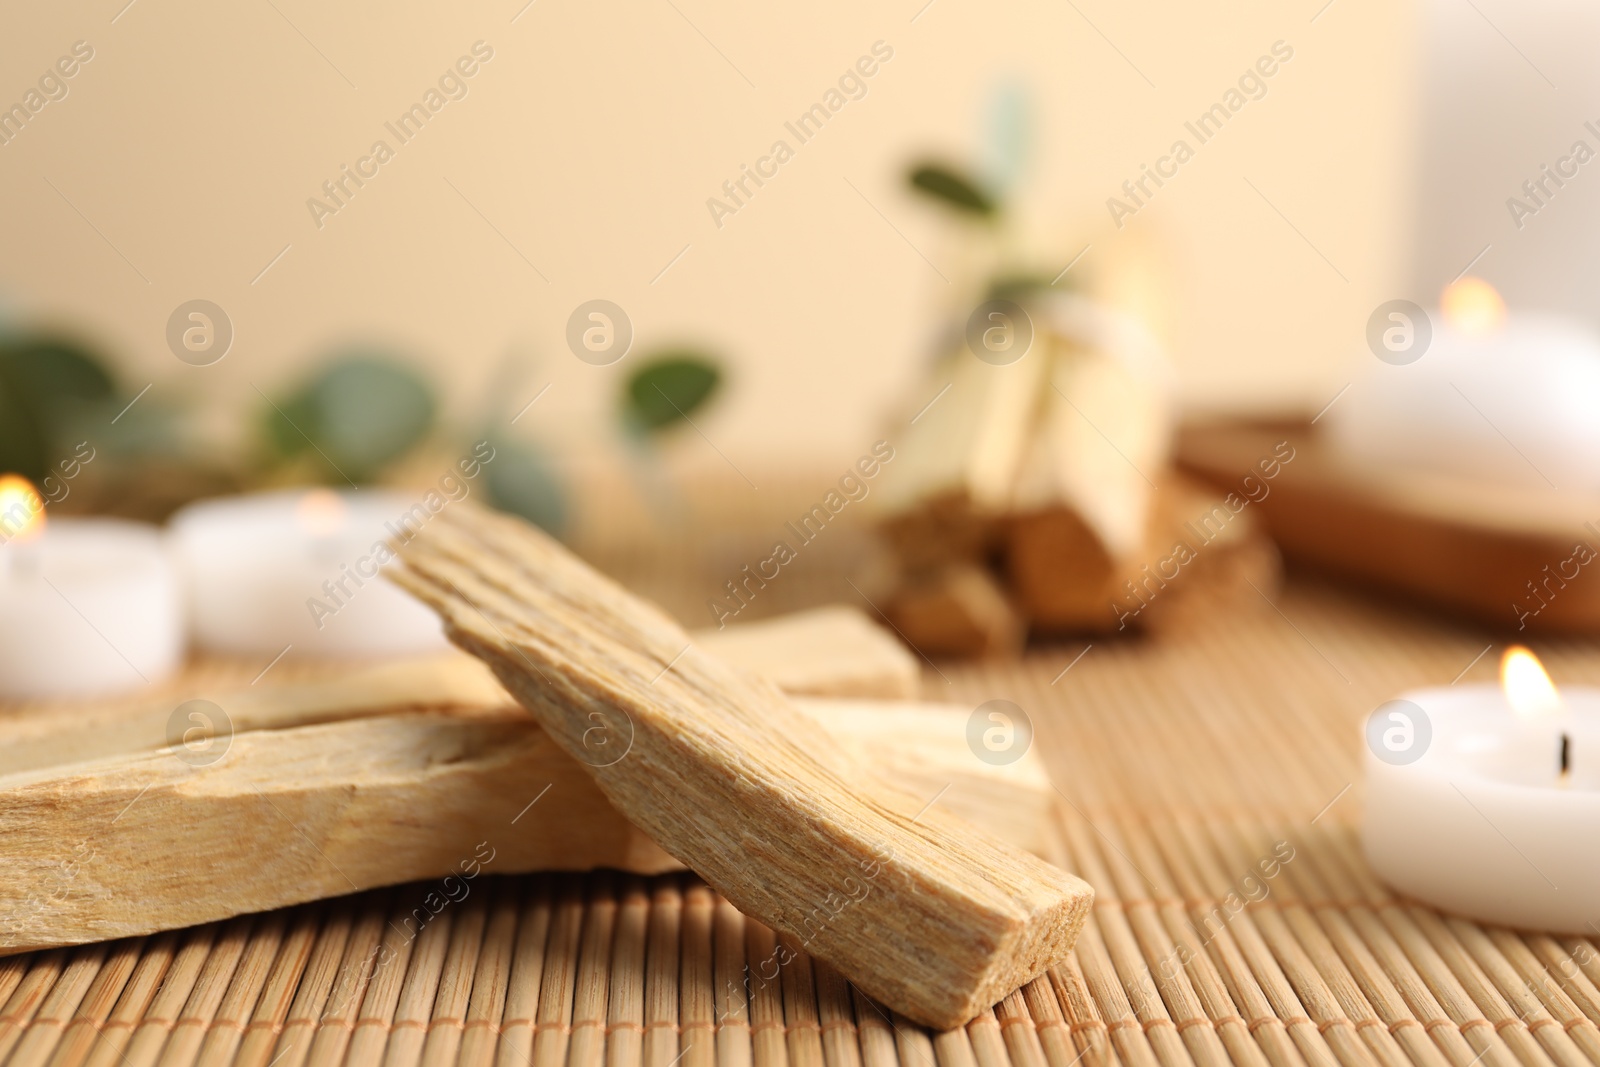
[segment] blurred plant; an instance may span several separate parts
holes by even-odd
[[[1000,212],[1000,204],[996,198],[984,190],[978,182],[953,165],[940,162],[925,161],[914,165],[908,173],[909,184],[915,190],[964,215],[990,221],[996,220]]]
[[[494,460],[485,466],[483,482],[489,505],[527,519],[556,536],[564,531],[568,516],[566,496],[556,468],[544,446],[524,437],[512,436],[510,427],[532,404],[521,399],[529,393],[528,378],[534,362],[518,353],[508,352],[488,375],[473,421],[481,428],[469,436],[472,441],[487,440],[494,449]]]
[[[976,285],[984,293],[980,299],[1019,299],[1031,293],[1056,288],[1072,288],[1075,279],[1063,279],[1059,282],[1048,273],[1019,264],[1013,236],[1007,232],[1005,204],[993,183],[982,181],[955,164],[923,160],[908,169],[907,178],[909,187],[951,211],[956,217],[985,224],[980,235],[969,236],[973,242],[987,244],[993,251],[983,260],[988,263],[987,278]]]
[[[95,354],[78,342],[44,334],[0,338],[0,472],[16,472],[37,483],[48,473],[56,459],[73,451],[72,427],[82,422],[86,411],[112,410],[120,396],[116,383]]]
[[[390,353],[369,346],[337,351],[305,379],[262,404],[255,423],[259,435],[252,455],[208,441],[197,418],[203,398],[164,388],[149,396],[123,391],[100,352],[56,333],[0,333],[0,472],[15,472],[39,484],[85,440],[95,457],[60,502],[64,511],[109,514],[159,521],[190,500],[265,484],[406,482],[429,477],[435,465],[449,462],[465,442],[488,440],[496,458],[484,466],[486,502],[560,533],[568,512],[556,466],[542,445],[508,433],[510,398],[519,395],[523,367],[511,359],[491,381],[477,429],[440,426],[438,399],[431,382]],[[618,421],[640,464],[660,476],[653,456],[678,428],[704,409],[719,391],[724,377],[714,360],[697,350],[665,349],[641,360],[623,384]]]
[[[643,360],[626,380],[621,400],[622,421],[625,429],[633,438],[646,440],[661,435],[682,423],[690,423],[692,414],[707,404],[720,389],[722,374],[711,358],[690,349],[670,349],[655,354]]]
[[[909,188],[941,206],[957,219],[982,225],[960,229],[962,249],[973,268],[966,291],[957,300],[1021,299],[1036,292],[1077,288],[1080,275],[1066,276],[1054,269],[1040,269],[1022,253],[1018,218],[1009,201],[1029,161],[1032,138],[1031,102],[1025,89],[1015,84],[1003,84],[992,94],[978,138],[977,164],[970,167],[944,160],[924,159],[911,164],[905,175]]]
[[[674,513],[676,506],[656,455],[674,427],[684,424],[710,402],[721,386],[722,374],[712,359],[697,351],[677,348],[662,350],[641,359],[623,383],[618,403],[618,420],[644,494],[659,513]],[[512,397],[525,395],[526,361],[508,357],[491,377],[481,409],[484,434],[496,450],[494,462],[485,465],[485,482],[490,502],[498,508],[521,516],[556,534],[562,532],[569,515],[563,486],[544,448],[525,437],[513,437],[502,428],[510,425]]]
[[[491,505],[499,509],[522,517],[553,534],[558,534],[566,527],[567,511],[562,487],[541,449],[530,442],[492,434],[487,438],[495,449],[494,461],[485,466],[485,483]]]
[[[1052,288],[1053,280],[1048,274],[1040,272],[1030,272],[1025,270],[998,274],[991,278],[985,293],[984,300],[1007,299],[1017,300],[1031,293]],[[1055,288],[1072,288],[1071,284],[1065,284],[1065,280]]]
[[[720,390],[723,375],[712,357],[689,348],[667,348],[643,357],[624,381],[619,398],[619,419],[640,492],[659,520],[681,521],[687,518],[680,495],[674,490],[661,460],[662,447],[674,436],[674,430],[692,424],[693,415],[705,408]]]
[[[980,134],[979,164],[971,169],[945,161],[923,160],[913,165],[906,176],[911,187],[963,215],[999,225],[1003,220],[1006,195],[1016,186],[1027,164],[1031,145],[1031,111],[1029,97],[1025,89],[1015,83],[998,86],[989,102]]]
[[[328,483],[341,482],[346,478],[358,484],[372,483],[389,466],[422,442],[434,426],[437,404],[430,384],[393,357],[372,349],[358,349],[334,355],[322,369],[289,395],[271,403],[264,413],[263,426],[269,467],[290,464]]]
[[[97,350],[78,340],[47,332],[0,335],[0,470],[20,473],[45,489],[52,510],[64,513],[95,513],[158,521],[190,499],[235,490],[242,482],[240,469],[190,439],[183,406],[172,399],[125,393]]]
[[[984,121],[979,135],[978,170],[984,179],[984,187],[1002,201],[1020,181],[1032,156],[1033,109],[1031,95],[1022,83],[1006,82],[997,86],[991,95],[984,112]]]

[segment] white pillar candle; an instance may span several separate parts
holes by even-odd
[[[37,494],[20,477],[0,477],[0,642],[0,699],[80,698],[136,689],[169,677],[184,657],[184,627],[178,581],[161,532],[153,526],[110,519],[47,519]]]
[[[391,557],[384,542],[426,521],[430,513],[415,500],[394,492],[310,490],[283,491],[214,499],[191,504],[175,515],[170,525],[186,591],[194,641],[205,650],[223,654],[272,658],[282,654],[331,658],[397,657],[446,648],[438,616],[378,574]]]
[[[1591,282],[1600,272],[1600,247],[1591,237],[1600,227],[1599,114],[1591,102],[1600,97],[1600,65],[1592,60],[1593,43],[1600,35],[1600,6],[1586,0],[1525,0],[1512,4],[1426,0],[1394,9],[1408,23],[1414,12],[1422,16],[1421,109],[1407,147],[1417,169],[1409,209],[1396,214],[1411,226],[1414,291],[1431,293],[1458,276],[1470,260],[1490,277],[1514,306],[1558,312],[1600,324],[1600,293]]]
[[[1558,696],[1529,653],[1516,648],[1507,655],[1506,684],[1447,687],[1414,691],[1377,709],[1367,723],[1366,806],[1362,835],[1365,854],[1376,875],[1401,894],[1477,920],[1533,930],[1593,935],[1600,924],[1600,689],[1570,687]]]
[[[1341,454],[1366,468],[1382,470],[1398,466],[1479,482],[1568,491],[1600,492],[1600,334],[1577,320],[1547,314],[1507,313],[1497,293],[1482,280],[1467,277],[1446,290],[1438,319],[1411,321],[1413,314],[1399,311],[1382,323],[1377,352],[1395,363],[1367,358],[1368,370],[1328,412],[1329,431]]]

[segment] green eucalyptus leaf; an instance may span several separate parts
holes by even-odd
[[[90,406],[114,403],[117,391],[115,382],[94,353],[77,342],[51,336],[23,336],[0,340],[0,471],[15,471],[37,482],[48,472],[52,454],[60,450],[75,416]]]
[[[998,211],[998,202],[976,182],[949,165],[929,162],[914,167],[909,176],[910,185],[916,190],[960,211],[986,218],[994,216]]]
[[[660,432],[689,419],[714,396],[721,384],[721,371],[708,357],[694,351],[679,350],[663,353],[641,364],[627,380],[622,398],[624,419],[631,429],[647,434]]]
[[[26,398],[0,374],[0,474],[15,472],[36,483],[42,479],[47,465],[45,445],[37,411],[31,410]]]
[[[340,474],[359,482],[371,480],[380,470],[420,443],[432,427],[437,405],[428,383],[404,365],[382,355],[360,352],[340,356],[297,391],[277,401],[264,414],[268,447],[279,458],[292,458],[312,448]]]
[[[558,534],[564,525],[566,516],[565,500],[559,484],[540,450],[527,442],[492,438],[493,459],[482,467],[490,502],[496,507],[529,520],[552,534]]]
[[[106,452],[122,460],[141,461],[163,458],[200,461],[207,448],[195,435],[185,402],[174,395],[154,390],[130,407],[119,398],[114,402],[85,408],[65,423],[67,433],[61,448],[71,448],[86,440],[98,449],[103,445]]]
[[[1075,286],[1066,278],[1059,284],[1054,284],[1052,278],[1043,274],[1016,273],[998,276],[991,281],[987,291],[987,299],[1019,299],[1038,292],[1047,292],[1053,289],[1070,290]]]
[[[368,358],[356,358],[332,367],[315,386],[314,398],[319,410],[324,449],[342,466],[353,468],[351,476],[370,475],[407,452],[424,438],[434,422],[435,404],[430,388],[417,374],[399,365]]]
[[[110,375],[95,356],[83,346],[63,339],[45,337],[29,339],[6,346],[0,360],[7,379],[39,403],[58,408],[77,402],[106,400],[115,395],[116,387]]]
[[[321,431],[317,421],[317,410],[308,389],[290,396],[278,399],[271,404],[264,413],[263,424],[266,440],[274,458],[283,459],[291,458],[312,447],[313,434]]]

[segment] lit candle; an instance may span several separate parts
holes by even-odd
[[[200,647],[222,654],[272,658],[282,654],[335,658],[396,657],[446,648],[438,617],[378,574],[393,557],[384,542],[419,527],[431,515],[426,507],[395,492],[315,489],[284,491],[214,499],[190,505],[174,515],[171,528],[188,597],[193,637]]]
[[[1369,342],[1380,359],[1367,358],[1368,370],[1328,412],[1329,433],[1341,453],[1368,469],[1412,468],[1472,481],[1548,489],[1600,491],[1600,359],[1600,336],[1576,319],[1547,314],[1509,313],[1497,292],[1483,280],[1467,276],[1443,291],[1438,325],[1412,312],[1382,308],[1369,327]]]
[[[184,648],[180,588],[161,532],[150,525],[107,519],[48,519],[40,496],[26,480],[16,475],[0,476],[0,670],[0,698],[15,699],[82,697],[138,688],[165,678],[181,663]]]
[[[1412,692],[1377,709],[1367,721],[1366,808],[1362,834],[1365,853],[1375,873],[1398,892],[1452,912],[1491,923],[1553,932],[1594,934],[1600,923],[1600,720],[1600,689],[1572,688],[1559,694],[1531,652],[1513,647],[1502,662],[1502,685],[1447,687]]]

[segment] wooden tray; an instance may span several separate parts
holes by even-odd
[[[1596,633],[1600,625],[1600,498],[1578,493],[1510,488],[1425,474],[1354,467],[1341,459],[1310,425],[1236,423],[1187,427],[1178,437],[1178,466],[1243,499],[1258,497],[1245,506],[1263,522],[1287,558],[1405,595],[1455,616],[1512,633]],[[1286,452],[1281,443],[1293,450],[1289,462],[1271,462]]]

